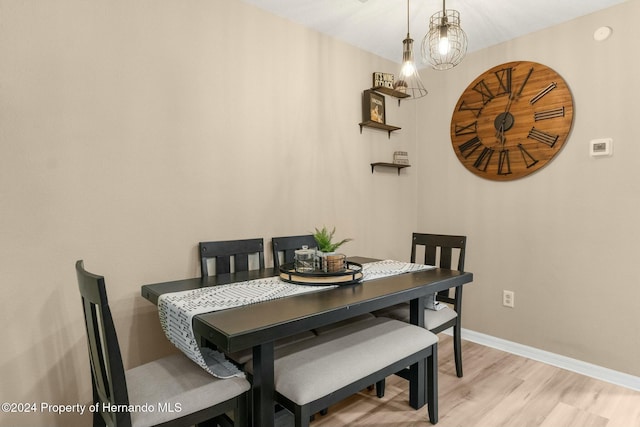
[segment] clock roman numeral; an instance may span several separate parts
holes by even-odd
[[[457,136],[477,133],[477,121],[467,125],[460,125],[456,124],[455,127],[455,135]]]
[[[551,82],[547,87],[543,89],[537,94],[529,101],[532,106],[534,104],[547,94],[555,88],[558,86],[555,82]]]
[[[496,172],[500,175],[508,175],[512,173],[510,167],[510,165],[509,150],[501,150],[498,165],[498,172]]]
[[[509,68],[505,68],[495,72],[496,77],[498,80],[499,86],[496,95],[502,95],[511,93],[512,74],[512,69],[510,66]]]
[[[535,112],[534,115],[535,121],[550,119],[558,117],[564,117],[565,113],[565,111],[564,106],[558,108]]]
[[[483,107],[470,107],[464,103],[466,102],[464,101],[463,101],[460,106],[458,110],[459,111],[471,111],[477,119],[477,116],[478,118],[481,112],[482,108]]]
[[[549,147],[553,147],[557,141],[560,135],[552,135],[539,130],[534,127],[529,131],[528,138],[536,140],[549,146]]]
[[[475,135],[475,137],[464,143],[458,146],[462,155],[466,158],[468,158],[476,149],[482,145],[479,137]]]
[[[527,168],[534,166],[537,162],[538,164],[538,160],[533,157],[523,146],[522,144],[518,144],[518,147],[522,155],[523,160]]]
[[[482,95],[482,104],[485,105],[495,97],[495,96],[491,91],[487,85],[484,80],[482,80],[476,84],[473,88],[473,90],[474,90]]]
[[[486,147],[484,147],[484,148],[474,163],[474,167],[475,167],[480,170],[485,171],[486,171],[487,168],[492,156],[494,149]]]

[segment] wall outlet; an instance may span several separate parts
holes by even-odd
[[[514,308],[515,293],[512,291],[507,290],[503,290],[503,298],[502,302],[503,306],[507,307]]]

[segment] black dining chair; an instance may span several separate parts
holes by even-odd
[[[215,259],[215,271],[210,274],[216,275],[241,271],[248,271],[251,266],[251,257],[257,259],[256,269],[262,269],[265,267],[264,260],[264,241],[261,237],[252,239],[200,242],[199,249],[201,271],[202,277],[210,276],[208,260]]]
[[[93,393],[92,402],[100,409],[93,414],[93,426],[189,426],[216,418],[227,417],[225,413],[233,411],[233,426],[248,426],[247,415],[249,382],[243,378],[219,379],[206,372],[183,354],[174,354],[125,371],[114,324],[108,302],[104,277],[87,272],[82,261],[76,261],[76,270],[87,334]],[[154,411],[129,412],[125,410],[114,410],[109,408],[121,408],[131,406],[153,405]]]
[[[418,262],[447,269],[455,269],[459,271],[464,271],[467,236],[413,233],[412,238],[411,262]],[[438,292],[436,296],[437,301],[452,305],[452,307],[443,304],[439,310],[425,309],[425,327],[436,334],[453,327],[453,339],[456,376],[463,377],[461,339],[462,295],[463,286]],[[379,316],[384,316],[409,322],[409,309],[408,304],[401,304],[373,313]],[[419,254],[423,249],[424,255],[419,258]],[[457,264],[453,263],[457,257]]]

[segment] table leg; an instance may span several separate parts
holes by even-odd
[[[254,370],[253,385],[253,412],[254,426],[259,427],[273,427],[275,415],[274,403],[275,399],[274,380],[274,342],[269,342],[253,347],[253,366]]]
[[[410,404],[414,409],[418,409],[422,407],[426,404],[426,383],[425,379],[426,373],[426,360],[423,359],[411,366],[409,371],[410,391]],[[424,328],[424,311],[425,297],[420,297],[410,301],[410,323]]]
[[[425,301],[426,297],[420,297],[410,301],[410,323],[419,326],[424,327],[424,319]]]

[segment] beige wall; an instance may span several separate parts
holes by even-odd
[[[638,166],[640,151],[637,128],[640,90],[638,45],[640,33],[636,18],[640,15],[640,1],[632,0],[616,7],[469,55],[459,67],[445,73],[424,70],[423,76],[430,89],[430,96],[419,105],[418,144],[418,230],[468,234],[467,268],[474,273],[474,284],[465,288],[464,327],[469,329],[634,375],[640,375],[640,321],[638,315],[640,296],[640,274],[637,268],[640,236],[640,178]],[[451,147],[448,124],[459,96],[475,77],[495,65],[516,60],[536,61],[555,69],[567,82],[573,94],[575,111],[573,129],[562,152],[542,170],[526,178],[511,182],[494,182],[477,177],[462,167]],[[591,139],[609,137],[614,139],[614,156],[609,158],[591,158],[587,145]],[[606,42],[595,42],[593,31],[604,24],[613,28],[613,35]],[[502,289],[515,290],[515,309],[502,308]]]
[[[637,319],[632,315],[638,296],[633,251],[639,228],[631,213],[638,208],[638,180],[634,168],[639,149],[631,135],[632,93],[639,93],[632,66],[617,59],[636,48],[626,37],[639,38],[631,14],[638,16],[638,0],[596,15],[469,56],[463,66],[447,73],[423,72],[431,95],[416,103],[387,103],[389,122],[404,128],[388,139],[385,133],[359,129],[361,90],[369,86],[372,71],[396,72],[397,65],[232,0],[170,1],[0,0],[0,281],[4,293],[1,304],[0,400],[12,402],[87,403],[90,398],[90,379],[83,326],[73,264],[82,257],[88,269],[105,275],[127,368],[172,351],[162,334],[154,307],[139,296],[140,284],[198,276],[197,241],[299,234],[324,224],[337,226],[339,235],[356,239],[345,247],[346,253],[408,259],[411,230],[468,233],[469,239],[468,269],[476,274],[476,282],[467,288],[465,327],[638,375]],[[515,59],[536,60],[557,69],[570,84],[576,101],[576,125],[564,152],[542,172],[513,184],[481,181],[457,165],[447,135],[449,117],[457,96],[474,76],[493,65]],[[0,414],[0,425],[35,426],[78,426],[88,424],[87,416],[43,414]],[[399,176],[392,169],[371,174],[369,162],[389,160],[398,149],[408,151],[414,165]],[[610,135],[616,141],[614,158],[594,160],[586,156],[588,139]],[[593,45],[590,32],[598,25],[613,25],[615,35],[607,44]],[[498,306],[502,288],[516,290],[516,309],[509,311]],[[605,290],[622,296],[615,307],[602,303]],[[575,302],[550,301],[552,291]]]
[[[272,236],[306,233],[321,225],[336,226],[338,235],[356,239],[344,247],[347,253],[396,258],[406,256],[406,238],[416,224],[416,184],[413,170],[398,177],[393,171],[371,173],[370,162],[391,159],[394,150],[414,151],[415,133],[402,130],[388,140],[386,133],[366,130],[360,135],[361,91],[370,86],[372,71],[395,69],[394,64],[236,1],[102,0],[0,1],[0,275],[3,292],[1,303],[0,401],[19,402],[86,403],[90,398],[89,366],[73,263],[82,257],[88,269],[105,275],[126,365],[130,367],[172,350],[160,330],[155,308],[139,296],[141,284],[198,276],[197,241],[263,237],[269,243]],[[77,416],[57,417],[51,414],[0,415],[0,425],[88,425]],[[388,104],[389,121],[403,126],[415,120],[416,105]]]

